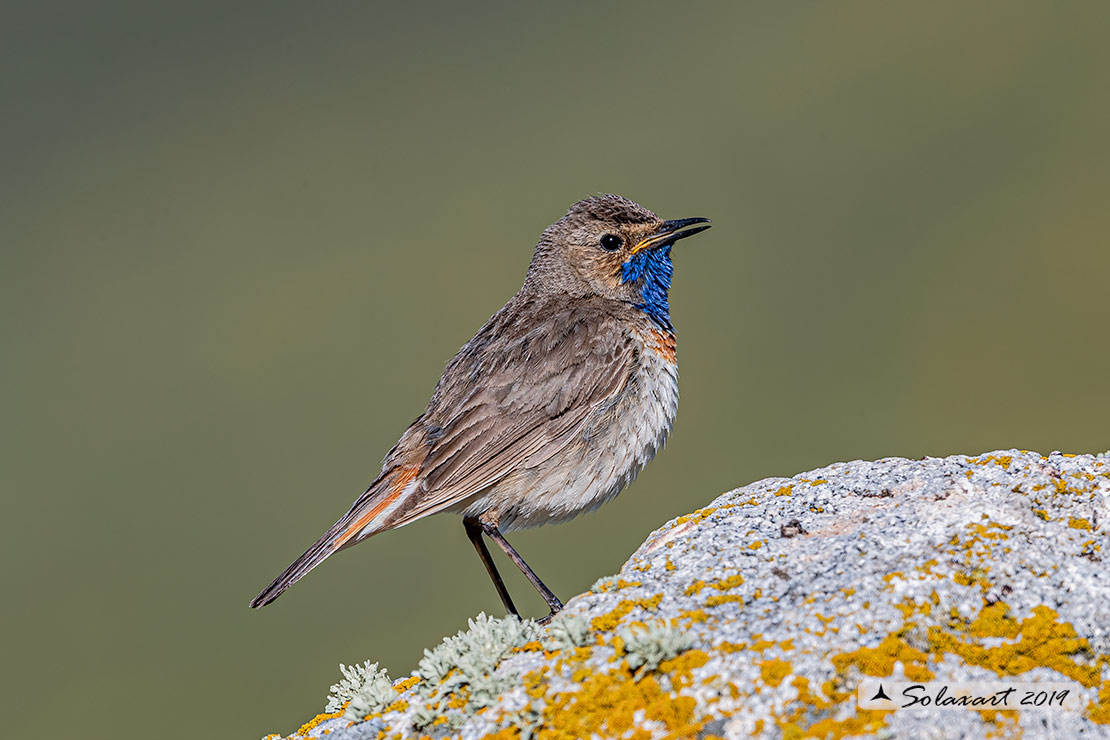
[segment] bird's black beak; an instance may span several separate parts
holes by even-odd
[[[685,228],[695,224],[710,223],[710,219],[704,218],[688,218],[684,219],[670,220],[664,222],[660,230],[639,242],[631,251],[633,255],[645,249],[674,244],[677,240],[689,237],[709,229],[709,225],[701,226],[694,228]]]

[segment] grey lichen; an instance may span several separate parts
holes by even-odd
[[[396,693],[386,672],[382,670],[369,679],[359,691],[353,695],[344,715],[347,719],[354,721],[360,721],[370,714],[382,711],[392,703],[396,697]]]
[[[390,703],[395,695],[392,689],[392,683],[385,669],[379,670],[379,664],[366,661],[361,664],[346,666],[341,663],[339,667],[343,677],[339,682],[331,686],[325,712],[332,713],[341,710],[347,702],[351,702],[346,713],[349,719],[360,720],[368,714],[382,709]]]
[[[436,683],[447,678],[454,668],[459,670],[451,678],[454,683],[468,683],[471,677],[488,673],[515,648],[538,638],[541,630],[533,621],[524,621],[517,617],[491,618],[481,612],[477,617],[468,620],[468,629],[446,638],[434,649],[425,651],[425,656],[419,663],[417,673],[425,684]]]
[[[445,639],[434,650],[426,650],[416,673],[422,680],[416,691],[419,703],[413,715],[413,725],[419,728],[425,727],[441,716],[446,717],[450,726],[465,719],[463,708],[447,707],[449,696],[463,686],[467,687],[467,712],[472,712],[492,704],[499,695],[516,683],[519,676],[495,672],[498,666],[514,649],[539,638],[541,630],[533,621],[523,621],[514,615],[498,620],[482,613],[468,621],[468,629]]]
[[[550,624],[543,642],[545,648],[552,651],[576,647],[585,647],[591,643],[589,619],[581,614],[571,614],[557,618]]]
[[[620,629],[617,634],[623,641],[629,668],[637,671],[637,678],[649,671],[657,669],[661,663],[677,656],[690,648],[694,641],[690,634],[667,621],[658,620],[644,625],[635,625]]]

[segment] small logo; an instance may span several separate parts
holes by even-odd
[[[884,689],[882,684],[880,684],[878,689],[874,696],[871,697],[870,701],[882,700],[891,701],[890,697],[885,693]]]

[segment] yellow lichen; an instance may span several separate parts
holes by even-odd
[[[791,663],[781,660],[773,659],[759,663],[761,677],[764,682],[773,687],[779,686],[783,679],[793,671],[793,667]]]
[[[1087,716],[1094,722],[1100,724],[1110,724],[1110,681],[1104,681],[1102,684],[1098,694],[1098,701],[1090,703],[1087,708]]]
[[[688,522],[699,523],[710,516],[716,511],[718,507],[706,507],[689,514],[678,517],[675,521],[675,525],[681,525]]]
[[[412,676],[400,681],[393,686],[393,689],[398,693],[402,693],[412,687],[420,683],[421,679],[417,676]]]
[[[998,463],[1002,468],[1008,469],[1013,460],[1012,456],[1002,455],[997,456],[993,455],[988,455],[981,460],[977,459],[972,459],[971,462],[981,465],[985,465],[993,461]]]
[[[595,631],[608,632],[615,628],[620,623],[622,618],[638,607],[648,610],[656,609],[662,598],[662,593],[649,598],[622,600],[617,607],[606,614],[591,619],[591,628]]]
[[[738,573],[731,576],[713,581],[708,582],[700,580],[694,582],[685,591],[686,595],[695,595],[705,588],[712,588],[719,591],[726,591],[741,585],[745,582],[741,574]]]
[[[710,656],[700,649],[688,650],[671,660],[663,661],[658,669],[662,673],[671,675],[673,685],[676,690],[691,684],[693,680],[692,671],[706,664]]]
[[[862,647],[854,651],[832,656],[832,662],[839,672],[843,673],[853,665],[866,675],[876,677],[891,676],[896,662],[901,662],[907,666],[914,664],[925,671],[928,655],[912,647],[897,635],[887,635],[876,648]]]
[[[1008,615],[1008,608],[1000,604],[984,607],[978,617],[968,625],[967,631],[974,638],[1017,638],[1017,642],[1005,642],[988,648],[973,640],[963,640],[958,635],[935,626],[928,629],[928,637],[932,652],[954,654],[971,664],[987,668],[1000,675],[1017,675],[1038,667],[1048,667],[1088,687],[1097,685],[1099,672],[1097,667],[1079,663],[1072,656],[1090,652],[1088,639],[1078,637],[1071,624],[1059,622],[1055,611],[1043,605],[1035,607],[1033,616],[1018,623]]]
[[[856,715],[841,720],[826,718],[804,728],[796,724],[781,725],[784,740],[796,740],[802,738],[822,738],[826,740],[840,740],[847,737],[853,737],[861,735],[871,735],[884,726],[888,711],[859,709]]]
[[[733,653],[745,651],[747,648],[747,643],[735,643],[726,641],[714,646],[717,649],[727,653]]]
[[[687,587],[684,594],[688,596],[696,594],[706,586],[705,582],[701,580],[697,580]]]
[[[1071,517],[1073,518],[1069,518],[1069,527],[1074,529],[1091,530],[1092,528],[1091,524],[1087,519]]]
[[[793,489],[793,484],[788,485],[784,485],[772,494],[777,497],[786,496],[791,496]]]
[[[320,724],[328,720],[338,718],[344,716],[344,711],[332,712],[334,713],[319,714],[304,724],[297,730],[296,734],[302,736],[307,736],[310,731]]]
[[[703,723],[694,720],[695,699],[687,696],[674,697],[670,692],[663,691],[653,675],[648,675],[637,681],[622,673],[599,674],[594,672],[585,680],[577,691],[554,694],[543,709],[543,727],[533,735],[541,740],[575,740],[596,735],[611,737],[625,736],[636,727],[636,716],[639,712],[644,720],[660,723],[676,737],[694,736]],[[639,733],[628,737],[645,737]]]
[[[604,581],[598,585],[596,593],[603,593],[612,590],[622,590],[626,588],[641,586],[643,584],[638,581],[627,581],[623,579],[619,579],[616,581]]]

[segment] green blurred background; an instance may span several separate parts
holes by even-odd
[[[1002,447],[1093,452],[1110,447],[1110,349],[1107,305],[1110,169],[1110,6],[1104,3],[778,3],[426,4],[6,3],[0,27],[3,110],[0,155],[3,459],[3,684],[5,737],[41,736],[44,721],[92,740],[111,737],[253,737],[291,731],[321,708],[340,661],[380,660],[397,676],[414,667],[424,648],[499,603],[456,518],[435,517],[345,551],[261,613],[246,602],[339,515],[373,476],[382,456],[424,404],[446,361],[519,286],[538,233],[577,199],[600,191],[627,194],[666,217],[711,216],[714,230],[679,247],[672,307],[680,333],[683,405],[669,448],[616,503],[566,526],[518,534],[513,541],[558,593],[568,598],[616,569],[651,529],[735,486],[847,459],[973,453]],[[544,610],[521,578],[509,584],[534,615]]]

